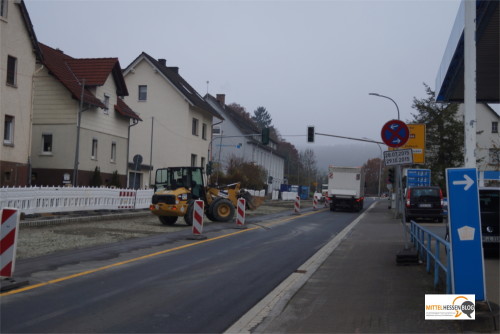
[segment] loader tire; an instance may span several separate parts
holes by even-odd
[[[159,216],[159,219],[163,225],[174,225],[176,222],[178,218],[177,216]]]
[[[184,216],[184,220],[187,226],[192,226],[193,222],[194,205],[194,201],[190,201],[188,204],[187,210],[185,215]]]
[[[225,222],[229,221],[233,219],[235,213],[235,209],[232,203],[228,199],[222,198],[218,198],[220,199],[215,200],[212,205],[210,209],[211,210],[211,214],[213,217],[215,221],[221,222]]]

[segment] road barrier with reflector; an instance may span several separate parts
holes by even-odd
[[[11,208],[5,208],[0,211],[1,220],[0,235],[0,276],[5,277],[12,277],[14,272],[16,255],[18,234],[20,217],[20,213],[19,210]]]

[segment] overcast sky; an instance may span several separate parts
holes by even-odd
[[[143,51],[155,58],[166,58],[168,66],[179,66],[181,75],[202,95],[226,93],[226,103],[236,102],[252,113],[258,106],[264,106],[272,116],[273,124],[287,140],[298,146],[306,145],[306,126],[314,125],[317,132],[360,138],[365,137],[380,140],[381,127],[388,121],[397,117],[396,107],[390,100],[367,95],[372,91],[393,98],[399,106],[403,122],[411,119],[413,97],[426,98],[423,82],[435,89],[435,79],[460,4],[460,0],[336,1],[166,1],[73,1],[25,0],[38,40],[75,58],[98,57],[118,57],[123,69]],[[346,140],[319,136],[316,143],[330,145],[345,144]],[[374,153],[380,151],[374,144]]]

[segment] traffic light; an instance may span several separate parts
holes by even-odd
[[[207,175],[211,175],[213,170],[213,165],[212,161],[209,161],[206,166],[206,173]]]
[[[395,173],[394,168],[392,168],[388,170],[388,182],[392,184],[394,183],[395,179]]]
[[[261,141],[263,145],[268,145],[269,143],[270,132],[270,128],[266,127],[267,128],[262,128],[261,137]]]
[[[315,130],[314,126],[308,126],[307,131],[307,142],[310,143],[314,143]]]

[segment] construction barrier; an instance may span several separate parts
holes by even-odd
[[[300,197],[298,196],[296,196],[294,206],[294,210],[293,214],[300,214]]]
[[[14,272],[17,246],[17,237],[19,228],[20,214],[19,210],[11,208],[5,208],[0,211],[1,220],[0,235],[0,276],[5,277],[12,277]]]
[[[237,209],[236,224],[238,228],[244,228],[245,222],[245,218],[246,202],[244,198],[239,198],[237,204]]]
[[[314,196],[313,199],[313,210],[317,210],[318,202],[318,200],[316,196]]]
[[[119,196],[119,202],[120,200],[118,207],[120,209],[133,209],[134,207],[135,201],[135,197],[136,193],[135,190],[130,190],[128,191],[120,191]]]
[[[196,200],[195,202],[194,200],[193,215],[192,219],[193,218],[192,230],[193,236],[187,238],[190,240],[202,240],[208,238],[202,234],[203,229],[204,209],[204,201],[202,200]]]

